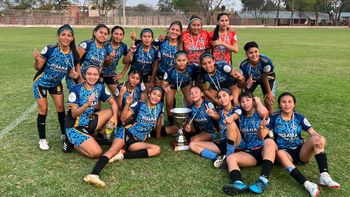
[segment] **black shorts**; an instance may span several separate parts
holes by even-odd
[[[100,78],[101,80],[99,81],[103,82],[108,85],[113,84],[118,84],[119,82],[115,80],[114,79],[115,76],[104,76]]]
[[[34,95],[36,99],[43,98],[47,98],[47,92],[48,92],[52,95],[62,95],[63,93],[62,83],[60,82],[57,86],[51,87],[44,87],[39,85],[35,83],[34,84]]]
[[[149,83],[151,82],[152,74],[152,70],[147,73],[142,73],[142,75],[141,80],[142,80],[141,82],[145,83]],[[138,70],[135,68],[131,67],[129,73],[134,70]]]
[[[184,82],[182,83],[180,88],[183,88],[189,85],[191,85],[191,82],[187,81],[188,82]],[[171,82],[170,87],[171,89],[176,90],[177,90],[176,84],[172,84]]]
[[[85,133],[92,134],[94,134],[96,131],[97,126],[98,122],[98,114],[91,114],[89,118],[89,122],[87,126],[81,126],[75,127],[76,129]],[[74,119],[70,116],[68,117],[67,118],[65,124],[66,128],[72,128],[74,126],[76,119]]]
[[[164,76],[165,72],[158,70],[156,75],[157,79],[162,80],[164,80]]]
[[[294,165],[295,164],[305,164],[308,162],[304,162],[300,160],[300,153],[302,146],[302,145],[294,149],[279,149],[282,150],[286,151],[292,158],[293,160]]]
[[[261,165],[263,160],[262,153],[263,147],[262,146],[255,149],[246,149],[242,150],[242,151],[247,153],[251,155],[253,157],[254,157],[257,163],[257,165]]]
[[[249,92],[253,93],[259,84],[261,87],[261,89],[263,93],[263,95],[266,95],[267,91],[266,92],[266,88],[263,82],[262,83],[262,79],[261,79],[257,81],[252,85],[253,86],[249,89],[245,89],[245,91],[249,91]],[[271,73],[270,75],[269,73],[268,79],[271,91],[272,91],[273,95],[277,94],[276,93],[276,86],[275,88],[276,82],[275,73]]]
[[[213,141],[213,143],[217,146],[220,151],[220,154],[225,155],[227,151],[227,141],[225,140],[222,140],[218,141]]]
[[[140,142],[140,141],[129,132],[128,129],[125,129],[125,133],[124,140],[125,144],[123,148],[126,152],[128,150],[131,145],[135,143]]]

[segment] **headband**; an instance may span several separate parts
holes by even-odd
[[[66,24],[62,26],[58,29],[58,34],[62,34],[60,33],[63,32],[65,30],[69,30],[73,36],[74,34],[73,30],[71,26],[67,24]]]
[[[209,53],[210,52],[207,52],[203,53],[200,57],[200,59],[201,63],[204,57],[209,57],[213,58],[214,57],[213,54]]]
[[[183,55],[187,56],[186,52],[183,50],[179,50],[181,51],[177,51],[174,56],[176,58],[181,55]]]
[[[150,28],[146,28],[142,30],[140,34],[140,36],[141,38],[143,34],[147,32],[150,32],[153,38],[153,32]]]
[[[231,96],[232,94],[230,90],[226,88],[223,88],[219,91],[224,91],[225,92]]]
[[[194,20],[198,20],[201,21],[201,18],[197,17],[194,17],[189,20],[189,24],[191,24]]]

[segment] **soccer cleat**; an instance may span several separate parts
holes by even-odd
[[[249,186],[249,189],[253,192],[257,194],[259,194],[263,193],[263,191],[267,188],[268,184],[268,179],[264,177],[260,176],[258,180],[256,180],[253,184]]]
[[[74,146],[69,140],[67,137],[63,142],[62,147],[64,153],[67,153],[71,152],[71,148],[75,147]]]
[[[123,160],[124,158],[125,151],[122,149],[121,149],[118,154],[117,154],[109,160],[109,164],[110,163],[117,161]]]
[[[220,168],[225,161],[226,163],[226,155],[221,155],[219,156],[215,159],[215,160],[213,164],[215,168]]]
[[[247,184],[246,186],[243,182],[239,181],[236,181],[232,184],[230,184],[224,185],[223,190],[226,194],[231,195],[236,195],[246,192],[248,189]]]
[[[49,148],[48,143],[46,139],[40,139],[38,143],[39,144],[39,148],[42,150],[48,150]]]
[[[317,197],[319,196],[320,190],[318,189],[318,185],[314,183],[307,181],[304,184],[304,186],[308,191],[311,197]]]
[[[340,184],[334,181],[327,172],[322,172],[320,176],[320,180],[319,185],[324,186],[335,189],[340,189]]]
[[[99,188],[103,188],[105,187],[105,183],[99,179],[99,176],[94,174],[89,174],[84,177],[84,181],[87,182],[87,183]]]

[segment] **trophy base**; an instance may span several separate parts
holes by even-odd
[[[170,144],[173,150],[176,151],[189,150],[189,144],[187,143],[178,143],[178,142],[174,140],[175,141],[171,141]]]

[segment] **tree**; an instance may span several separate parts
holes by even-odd
[[[0,10],[4,9],[4,10],[12,8],[13,4],[12,4],[11,0],[0,0]]]
[[[186,14],[193,12],[194,10],[198,10],[198,0],[173,0],[172,2],[174,9],[182,11]]]
[[[252,11],[255,18],[260,18],[261,15],[264,7],[266,3],[266,1],[264,0],[242,0],[243,10],[248,10]]]
[[[159,0],[157,4],[159,10],[162,11],[169,11],[173,10],[174,6],[172,2],[172,0]]]
[[[122,6],[123,0],[92,0],[92,4],[99,10],[99,14],[102,16],[106,16],[108,10],[112,10],[121,8]]]

